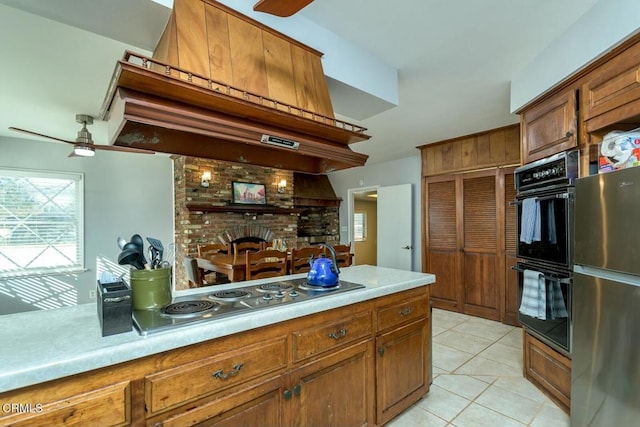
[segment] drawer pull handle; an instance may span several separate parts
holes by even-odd
[[[104,299],[104,302],[107,303],[115,303],[124,301],[130,299],[130,295],[124,295],[126,296],[114,297],[109,297]]]
[[[285,400],[290,400],[292,396],[292,394],[291,390],[287,389],[283,392],[283,396]]]
[[[408,307],[403,309],[398,313],[402,316],[406,316],[410,315],[413,311],[414,310],[410,307]]]
[[[243,364],[241,363],[234,366],[233,370],[225,374],[223,370],[219,370],[213,373],[212,376],[219,379],[224,380],[225,380],[238,374],[243,366]]]
[[[298,384],[293,387],[293,392],[295,396],[300,396],[301,394],[301,385]]]
[[[328,336],[333,339],[337,340],[342,338],[346,336],[347,332],[347,330],[345,329],[341,329],[340,331],[336,332],[331,332]]]

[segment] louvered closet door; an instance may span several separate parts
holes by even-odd
[[[495,320],[500,320],[500,306],[499,301],[502,273],[500,267],[498,240],[498,229],[503,226],[498,222],[497,189],[497,170],[479,172],[462,175],[463,199],[463,245],[462,266],[463,312]]]
[[[516,206],[509,203],[515,201],[516,193],[514,182],[514,168],[508,168],[501,171],[504,181],[504,200],[505,222],[505,289],[503,322],[512,325],[517,325],[518,298],[517,293],[517,272],[510,267],[517,265],[516,253],[516,246],[517,242],[516,233]]]
[[[434,307],[460,311],[461,291],[458,269],[459,263],[459,250],[457,216],[458,181],[455,176],[425,178],[424,182],[425,200],[425,211],[423,217],[427,222],[425,228],[425,271],[436,275],[436,284],[431,287],[431,295]]]

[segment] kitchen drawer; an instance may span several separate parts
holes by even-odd
[[[0,426],[28,427],[37,426],[56,426],[60,425],[71,426],[99,425],[104,426],[121,426],[130,425],[131,419],[131,397],[129,380],[47,403],[1,402],[8,405],[13,403],[24,405],[20,409],[12,410],[15,414],[0,418]],[[4,412],[8,408],[2,408]]]
[[[294,332],[293,337],[293,361],[299,361],[309,357],[368,337],[372,335],[372,330],[370,312],[367,311],[354,315],[343,320],[337,321],[321,326]]]
[[[423,296],[419,296],[390,306],[379,308],[377,311],[377,331],[380,332],[406,322],[426,316],[429,312],[428,299]]]
[[[263,342],[234,352],[226,353],[222,356],[215,356],[200,360],[156,373],[145,377],[145,401],[147,409],[150,413],[156,413],[213,393],[221,391],[261,376],[280,370],[284,370],[287,365],[287,344],[286,337],[280,337],[273,340]]]

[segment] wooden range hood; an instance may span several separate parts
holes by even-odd
[[[331,183],[326,175],[314,175],[294,172],[293,177],[293,183],[294,195],[293,193],[294,205],[297,207],[339,207],[342,199],[337,197]]]
[[[369,156],[352,151],[347,144],[369,139],[365,128],[335,119],[320,59],[320,53],[219,3],[209,0],[175,0],[173,12],[152,59],[129,51],[118,63],[102,107],[101,117],[108,121],[112,144],[175,154],[253,164],[316,174],[363,165]]]

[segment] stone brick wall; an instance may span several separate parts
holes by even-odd
[[[300,214],[251,214],[227,212],[211,212],[207,213],[191,212],[185,207],[189,203],[210,204],[218,206],[224,206],[232,202],[232,182],[236,181],[265,184],[267,204],[282,208],[293,208],[293,172],[279,169],[182,156],[175,156],[174,163],[176,257],[175,269],[177,289],[188,289],[188,282],[182,261],[184,256],[197,254],[197,245],[202,243],[217,242],[217,236],[228,229],[248,222],[268,228],[273,232],[275,238],[285,239],[289,247],[305,246],[308,239],[304,237],[298,238],[299,222],[303,230],[319,230],[332,236],[325,241],[336,244],[339,240],[339,216],[337,208],[311,208]],[[201,187],[201,178],[204,171],[212,173],[208,189]],[[277,185],[284,178],[288,183],[283,193],[277,193]]]

